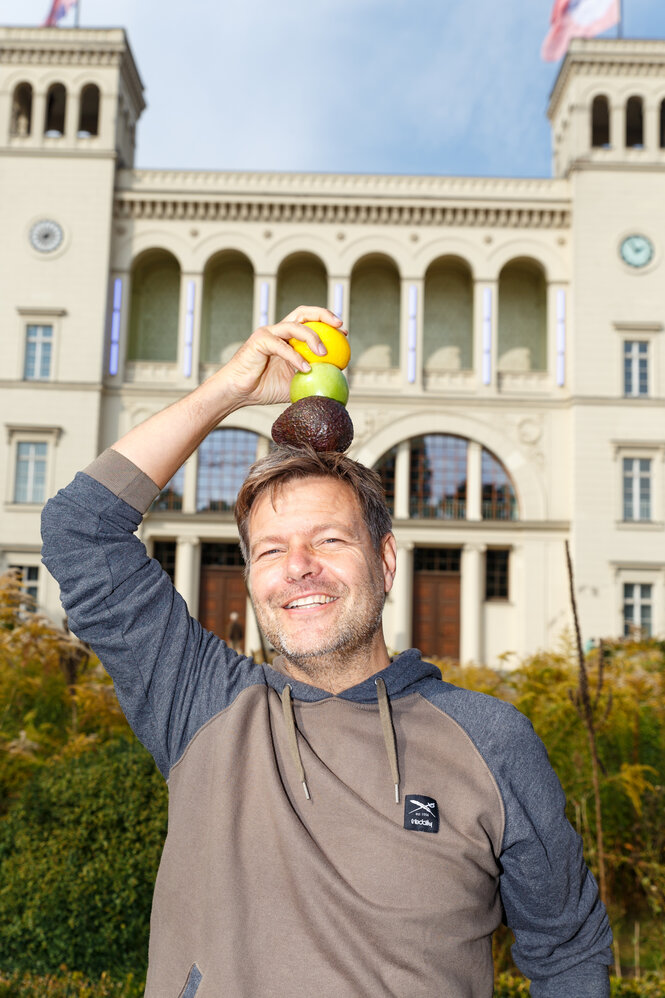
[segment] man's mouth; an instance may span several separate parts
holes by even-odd
[[[284,605],[286,610],[323,605],[334,602],[338,597],[321,594],[315,594],[295,599]]]

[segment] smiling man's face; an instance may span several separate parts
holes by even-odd
[[[385,595],[391,590],[395,568],[395,545],[392,533],[384,537],[379,554],[374,548],[355,496],[348,486],[329,477],[295,479],[278,488],[273,505],[266,492],[253,505],[249,522],[249,586],[259,625],[271,644],[297,670],[315,681],[322,672],[340,674],[365,662],[368,676],[388,663],[381,623]]]

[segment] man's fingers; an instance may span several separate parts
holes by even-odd
[[[297,370],[307,372],[311,370],[311,365],[286,341],[303,327],[296,324],[281,323],[273,327],[266,327],[262,330],[257,331],[257,348],[267,356],[275,355],[283,359]],[[294,331],[287,335],[288,330],[281,328],[290,325]],[[319,342],[318,337],[312,333],[313,337]]]
[[[314,306],[300,305],[285,317],[284,322],[295,322],[302,323],[308,321],[321,321],[337,328],[342,326],[342,320],[332,312],[325,308],[318,306]]]

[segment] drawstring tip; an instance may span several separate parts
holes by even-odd
[[[400,802],[399,789],[399,785],[395,783],[395,800],[396,804],[399,804]]]
[[[307,800],[311,800],[310,794],[307,785],[306,781],[302,780],[302,784],[306,798]]]

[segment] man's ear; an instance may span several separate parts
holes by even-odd
[[[394,535],[391,531],[385,535],[381,542],[381,557],[384,580],[384,593],[389,593],[392,589],[396,572],[396,543]]]

